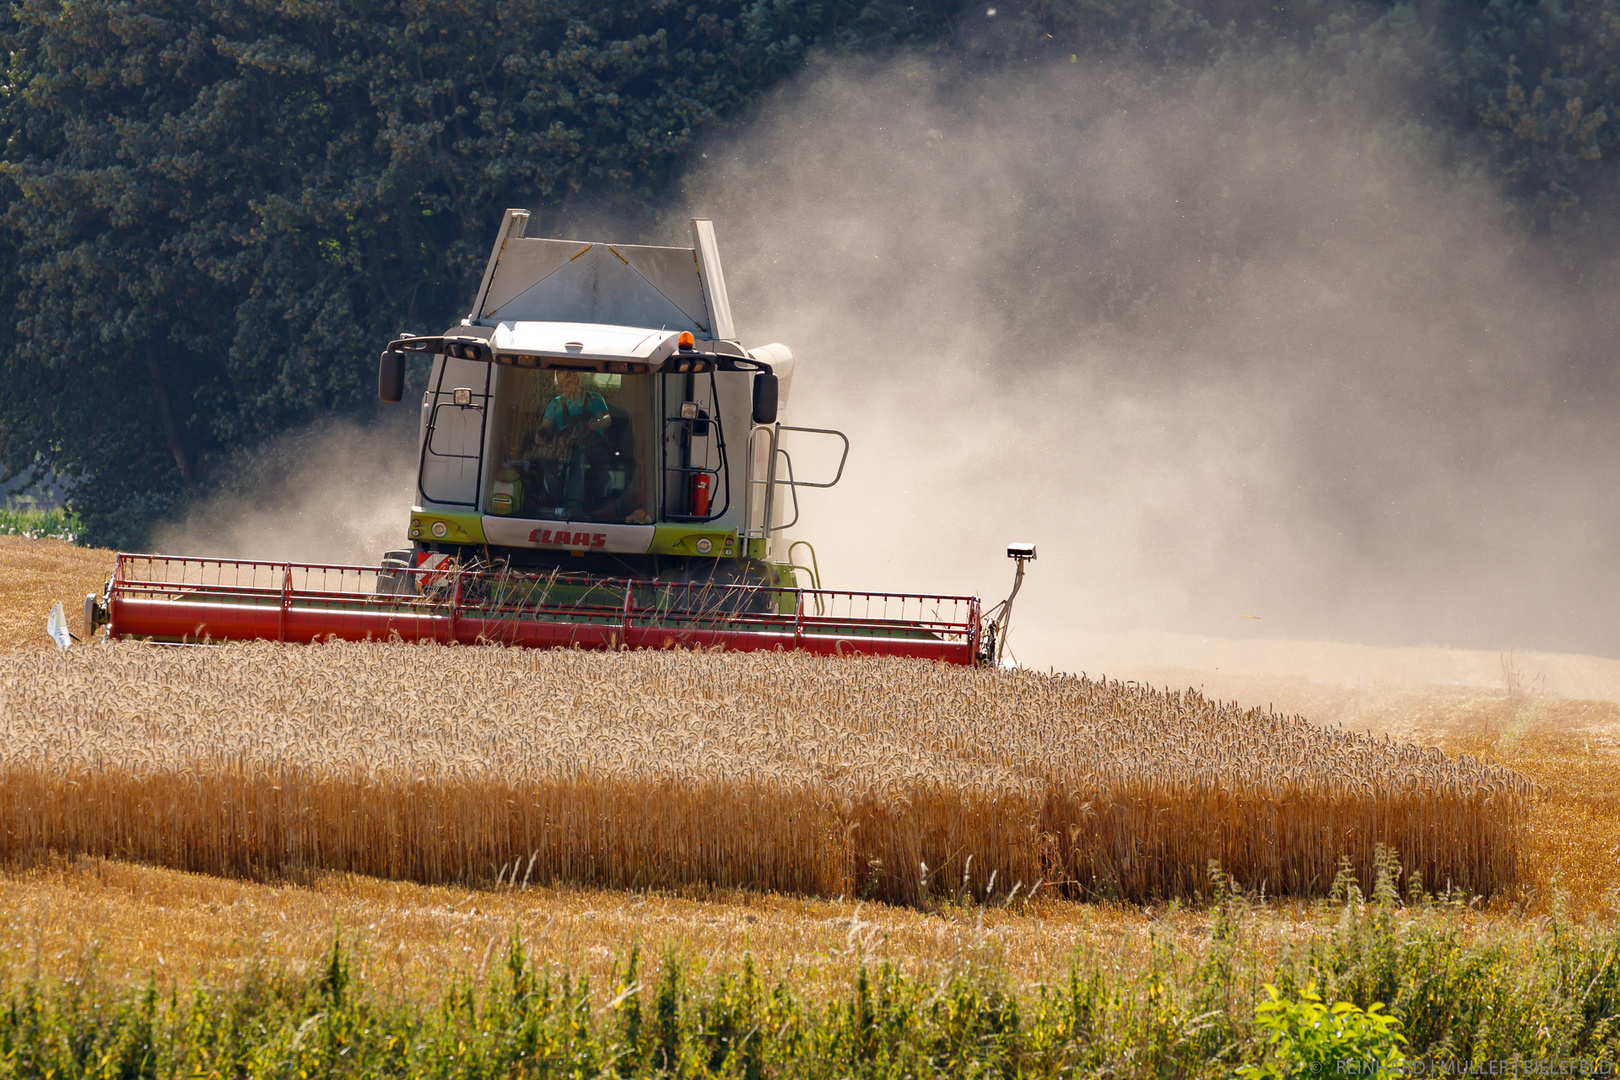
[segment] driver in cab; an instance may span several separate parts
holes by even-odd
[[[546,405],[538,433],[543,438],[553,438],[563,433],[572,434],[581,423],[591,432],[600,433],[610,425],[611,419],[606,402],[596,390],[585,391],[579,373],[572,371],[561,371],[556,378],[557,395]]]
[[[615,456],[607,432],[613,421],[608,405],[597,389],[587,389],[579,372],[559,371],[555,379],[556,395],[548,403],[533,435],[534,459],[544,463],[543,493],[553,499],[554,513],[565,518],[615,519],[623,510],[617,503],[636,498],[635,492],[627,490],[617,497],[609,486],[611,461]],[[645,511],[637,507],[624,521],[642,525],[649,520]]]

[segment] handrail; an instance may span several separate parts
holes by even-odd
[[[786,554],[788,567],[806,570],[810,576],[812,588],[819,589],[821,585],[819,577],[819,567],[817,557],[813,546],[808,540],[798,539],[789,544]],[[793,554],[795,549],[800,546],[804,546],[810,554],[810,563],[806,565],[795,562]],[[817,615],[821,614],[821,601],[817,597]]]
[[[777,424],[755,426],[750,430],[747,448],[747,467],[745,475],[745,489],[749,494],[749,506],[752,510],[755,486],[761,486],[765,489],[758,528],[754,527],[751,512],[744,524],[744,538],[770,540],[773,533],[792,527],[799,518],[797,488],[830,488],[839,482],[846,467],[851,445],[849,437],[839,430]],[[791,456],[780,444],[781,432],[795,432],[831,435],[841,439],[843,446],[837,469],[833,478],[825,482],[800,481],[795,477]],[[794,504],[793,520],[781,525],[774,524],[776,489],[780,484],[787,487]],[[755,438],[762,432],[768,433],[769,445],[765,453],[765,477],[755,477]],[[784,479],[777,476],[777,457],[787,461],[788,476]]]
[[[823,429],[783,425],[777,425],[778,431],[791,431],[834,435],[843,441],[843,450],[835,477],[830,481],[822,483],[788,480],[795,487],[829,488],[836,485],[840,480],[845,467],[850,449],[850,440],[843,432],[833,429]]]
[[[744,523],[744,534],[747,539],[763,539],[768,543],[773,530],[772,521],[775,498],[775,464],[778,447],[778,424],[757,426],[751,429],[748,438],[746,460],[746,489],[748,493],[749,516]],[[766,434],[769,443],[765,450],[765,474],[763,479],[755,477],[755,439],[762,433]],[[755,486],[764,488],[757,531],[751,519]]]
[[[796,525],[802,512],[798,503],[796,489],[798,485],[794,481],[794,473],[791,457],[785,448],[778,447],[776,452],[780,455],[787,464],[788,474],[787,485],[793,501],[793,516],[791,520],[776,528],[780,530],[785,530]]]

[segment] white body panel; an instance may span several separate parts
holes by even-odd
[[[734,340],[736,336],[727,292],[718,254],[718,247],[712,222],[707,219],[692,219],[693,251],[698,268],[706,305],[713,321],[712,336],[720,340]]]
[[[679,332],[672,330],[649,330],[640,327],[568,322],[502,321],[495,326],[489,342],[498,353],[531,355],[563,360],[574,358],[585,360],[629,360],[655,365],[660,364],[676,351]]]
[[[701,219],[693,223],[694,248],[648,246],[525,237],[527,211],[508,210],[485,272],[474,311],[468,317],[472,325],[494,325],[504,322],[573,322],[692,332],[697,339],[732,340],[732,319],[711,224]]]
[[[655,528],[650,525],[607,524],[602,523],[541,521],[484,515],[482,522],[485,535],[490,543],[503,546],[561,550],[591,550],[617,553],[644,554],[652,544]]]
[[[755,359],[770,365],[778,380],[778,404],[779,412],[785,410],[788,404],[796,363],[792,352],[786,344],[772,343],[749,350],[749,355]]]

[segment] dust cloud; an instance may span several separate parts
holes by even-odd
[[[1519,225],[1487,185],[1458,180],[1419,133],[1312,106],[1287,83],[1245,83],[1242,70],[1179,80],[1077,64],[1009,75],[966,76],[913,61],[866,67],[823,65],[768,101],[745,127],[705,147],[682,208],[715,218],[743,343],[788,342],[800,360],[785,424],[846,429],[855,444],[841,485],[800,496],[827,586],[1004,595],[1011,578],[1004,542],[1033,539],[1041,551],[1018,602],[1013,645],[1023,661],[1077,668],[1076,646],[1099,635],[1179,635],[1620,654],[1620,425],[1616,425],[1614,275],[1572,272]],[[829,465],[813,436],[789,436],[801,478]]]
[[[417,449],[416,410],[395,408],[394,413],[371,425],[342,420],[324,421],[282,435],[218,468],[222,482],[214,494],[192,506],[183,521],[158,528],[153,538],[154,550],[172,554],[375,566],[384,551],[409,546],[407,534],[414,487]]]
[[[802,493],[802,536],[814,542],[828,587],[1004,594],[1011,577],[1005,542],[1033,539],[1041,550],[1018,604],[1012,648],[1023,662],[1121,674],[1132,666],[1255,669],[1255,655],[1218,644],[1312,641],[1476,650],[1443,662],[1489,673],[1507,648],[1620,657],[1620,441],[1615,278],[1602,253],[1555,251],[1514,221],[1507,203],[1483,183],[1458,180],[1420,130],[1377,122],[1378,85],[1358,87],[1359,112],[1314,103],[1308,89],[1234,69],[1181,78],[1081,63],[1013,74],[965,75],[915,60],[868,66],[819,65],[764,103],[744,125],[705,144],[663,240],[687,244],[687,212],[715,218],[743,343],[788,342],[800,360],[785,424],[846,429],[855,445],[840,486]],[[160,550],[365,563],[399,543],[412,492],[415,430],[339,425],[295,433],[237,471],[226,491],[156,539]],[[798,476],[825,480],[835,462],[826,439],[789,434]],[[1401,654],[1355,654],[1357,670],[1406,671]],[[1568,685],[1620,685],[1620,666],[1569,674]],[[570,235],[609,236],[605,223],[578,221]]]

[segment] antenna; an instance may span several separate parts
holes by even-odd
[[[1007,598],[990,611],[987,617],[989,637],[983,658],[1000,668],[1010,629],[1010,621],[1014,601],[1022,585],[1027,563],[1036,559],[1036,544],[1028,542],[1012,542],[1007,545],[1007,556],[1016,562],[1015,578],[1011,592]]]

